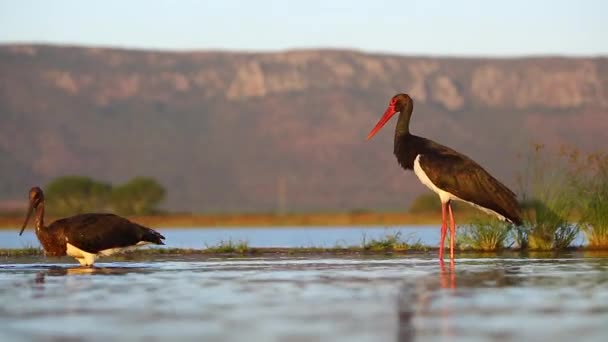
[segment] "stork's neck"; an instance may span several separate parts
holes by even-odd
[[[409,124],[413,109],[411,102],[400,112],[395,130],[394,145],[394,153],[397,158],[400,165],[406,169],[413,169],[413,163],[417,153],[415,146],[412,143],[413,136],[409,133]]]
[[[394,146],[394,151],[397,155],[399,148],[398,146],[402,140],[410,135],[409,128],[410,119],[413,111],[413,105],[410,101],[406,106],[399,114],[397,124],[395,129]]]
[[[38,232],[44,228],[44,213],[45,211],[44,202],[43,202],[39,204],[36,210],[36,228]]]
[[[410,134],[409,130],[409,126],[410,120],[413,110],[413,106],[412,102],[408,102],[399,115],[395,131],[395,137],[406,135]]]

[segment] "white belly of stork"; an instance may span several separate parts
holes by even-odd
[[[84,251],[73,245],[69,243],[66,244],[66,254],[70,256],[75,258],[82,266],[93,266],[94,263],[99,256],[110,256],[117,253],[125,252],[150,243],[146,241],[140,241],[136,244],[131,246],[123,247],[119,247],[102,250],[97,253],[91,253]]]

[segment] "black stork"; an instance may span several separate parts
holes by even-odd
[[[455,222],[452,210],[451,201],[456,200],[465,202],[485,212],[496,216],[500,219],[519,225],[522,223],[521,212],[514,193],[491,175],[482,167],[470,158],[451,149],[428,139],[411,134],[409,130],[409,124],[413,109],[413,101],[409,95],[400,93],[394,96],[384,114],[366,138],[370,140],[390,119],[394,114],[399,113],[394,139],[394,153],[400,165],[407,170],[413,170],[420,181],[439,196],[442,207],[442,222],[439,255],[439,259],[443,260],[443,251],[447,230],[446,211],[449,212],[450,224],[450,258],[454,259]]]
[[[44,226],[44,193],[39,187],[32,187],[29,192],[29,206],[25,221],[19,235],[23,233],[33,212],[36,211],[36,235],[47,255],[52,256],[63,256],[68,255],[74,257],[83,266],[92,266],[99,256],[108,256],[118,252],[148,244],[164,245],[164,236],[154,230],[137,224],[117,215],[106,213],[93,213],[81,214],[57,220],[48,226]]]

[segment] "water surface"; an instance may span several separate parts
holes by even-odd
[[[131,262],[101,262],[96,269],[85,269],[51,259],[3,258],[0,269],[0,341],[56,340],[127,341],[142,340],[223,341],[392,341],[428,340],[473,341],[572,340],[605,341],[608,331],[608,258],[578,253],[557,258],[459,258],[454,268],[439,265],[434,257],[360,258],[210,259],[161,258]]]
[[[162,228],[156,229],[166,237],[167,247],[188,248],[203,248],[216,245],[221,241],[246,241],[250,247],[336,247],[359,246],[364,239],[381,238],[386,235],[401,232],[402,238],[413,243],[419,241],[425,245],[434,246],[439,245],[440,231],[440,225],[411,225],[399,227],[371,226],[325,227],[299,227],[249,228],[206,228],[202,229],[192,228]],[[18,236],[18,229],[12,230],[0,230],[0,248],[19,248],[39,245],[32,228],[24,232],[23,236]],[[573,243],[580,246],[584,241],[582,235]]]

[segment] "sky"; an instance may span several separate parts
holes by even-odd
[[[204,50],[279,51],[291,49],[324,48],[353,49],[371,52],[407,55],[484,56],[558,55],[587,56],[608,55],[608,1],[596,0],[513,0],[507,1],[475,0],[422,0],[418,1],[378,0],[359,1],[353,0],[253,0],[246,1],[226,0],[110,0],[98,1],[64,0],[43,1],[31,0],[0,0],[0,43],[43,43],[131,48],[174,50]]]

